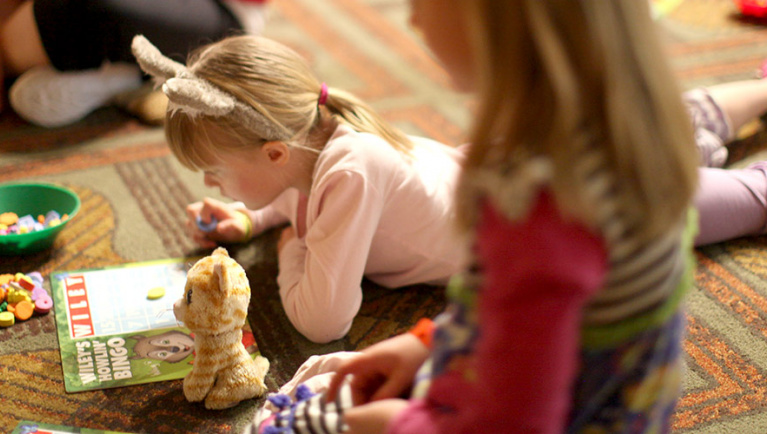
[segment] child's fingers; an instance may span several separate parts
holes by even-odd
[[[332,377],[329,383],[327,390],[326,395],[329,401],[335,400],[338,392],[342,384],[351,372],[347,367],[347,365],[342,365],[337,369],[335,374]]]
[[[215,217],[219,220],[223,220],[232,216],[235,211],[232,204],[223,202],[216,199],[206,197],[202,202],[202,206],[200,210],[200,216],[209,221],[211,217]]]
[[[371,401],[375,401],[392,398],[400,397],[410,384],[412,379],[403,377],[397,374],[396,370],[372,394],[369,399]]]
[[[335,400],[339,388],[343,381],[346,376],[345,374],[336,373],[332,377],[326,391],[327,400],[330,402]]]
[[[193,202],[195,203],[188,204],[186,208],[187,217],[191,220],[195,220],[196,216],[200,214],[200,210],[201,210],[203,206],[203,202]]]
[[[239,219],[235,218],[231,218],[226,220],[220,221],[215,232],[215,237],[220,240],[232,242],[241,241],[245,235],[246,228],[242,227]]]

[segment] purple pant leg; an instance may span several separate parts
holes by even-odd
[[[714,243],[740,237],[765,233],[767,229],[767,162],[760,162],[743,169],[699,168],[699,188],[695,198],[695,204],[700,214],[700,231],[695,241],[696,246]]]

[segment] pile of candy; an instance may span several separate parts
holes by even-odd
[[[23,234],[40,230],[59,225],[70,217],[65,213],[62,217],[58,212],[51,210],[45,216],[39,215],[36,219],[30,215],[20,217],[15,213],[11,212],[7,212],[0,214],[0,235],[15,234]]]
[[[44,315],[50,311],[53,305],[53,301],[43,287],[43,278],[39,272],[32,272],[28,274],[21,273],[11,274],[0,274],[0,327],[8,327],[13,325],[16,320],[24,321],[28,319],[34,314]]]

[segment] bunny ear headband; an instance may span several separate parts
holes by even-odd
[[[269,140],[289,140],[290,136],[284,129],[280,129],[254,108],[241,102],[233,95],[221,89],[204,79],[196,77],[186,66],[165,56],[142,35],[136,35],[132,42],[132,51],[143,71],[152,76],[162,85],[162,89],[174,110],[183,108],[184,112],[193,117],[200,114],[216,117],[231,115],[250,128]]]

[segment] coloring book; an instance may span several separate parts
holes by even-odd
[[[140,262],[105,268],[53,272],[50,278],[66,392],[71,392],[118,387],[151,382],[180,379],[191,371],[194,357],[194,336],[190,331],[177,323],[172,309],[173,303],[183,296],[187,270],[198,258],[177,258],[148,262]],[[252,332],[247,325],[243,332],[243,343],[252,357],[259,355]]]

